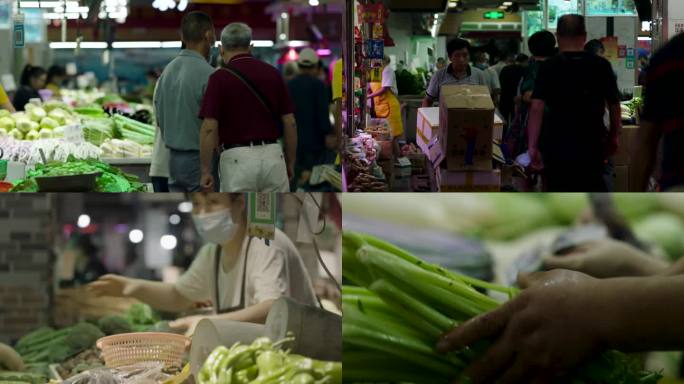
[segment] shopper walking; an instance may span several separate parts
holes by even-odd
[[[211,75],[199,115],[203,120],[201,131],[202,188],[206,190],[213,189],[216,182],[211,173],[211,160],[215,150],[220,148],[220,177],[221,191],[228,192],[254,191],[261,192],[290,192],[289,181],[293,177],[297,144],[297,130],[294,114],[294,106],[282,77],[277,69],[251,56],[252,29],[244,23],[233,23],[225,27],[221,34],[221,54],[225,67]],[[284,136],[285,152],[277,140]]]
[[[546,61],[540,68],[533,94],[528,124],[529,142],[529,152],[534,168],[541,169],[543,164],[546,187],[549,191],[606,191],[607,187],[603,177],[606,159],[614,154],[617,148],[618,133],[621,128],[619,94],[616,78],[609,62],[602,58],[588,53],[583,50],[586,39],[585,19],[580,15],[572,14],[561,17],[558,23],[557,32],[560,54]],[[604,113],[607,104],[609,108],[610,126],[608,130],[604,124]]]
[[[325,83],[319,79],[319,58],[313,49],[307,48],[302,51],[297,62],[298,68],[298,73],[287,85],[295,107],[295,116],[297,123],[297,135],[298,139],[296,155],[297,161],[295,165],[292,191],[297,190],[298,186],[306,184],[307,180],[301,180],[304,174],[311,171],[314,166],[324,163],[326,151],[326,136],[332,131],[329,117],[330,95]]]
[[[212,20],[205,12],[193,11],[184,16],[182,20],[182,38],[185,48],[166,67],[157,82],[154,106],[160,130],[165,146],[169,148],[169,190],[173,192],[195,192],[200,190],[200,173],[199,135],[201,120],[197,117],[209,77],[215,71],[208,62],[215,39],[215,32]]]
[[[529,59],[528,55],[520,54],[516,59],[515,63],[506,66],[500,71],[499,82],[501,85],[501,95],[499,105],[499,110],[503,118],[504,122],[508,125],[514,111],[514,100],[518,91],[520,83],[525,73]]]
[[[659,189],[665,191],[683,190],[684,183],[684,98],[680,92],[673,92],[673,90],[684,89],[684,34],[679,34],[671,39],[662,49],[655,53],[648,68],[645,92],[645,102],[639,131],[637,137],[638,145],[630,166],[630,191],[646,191],[658,157],[658,149],[662,138],[662,150],[661,161],[658,165],[660,177],[658,181]]]
[[[21,75],[19,88],[14,96],[13,104],[17,111],[24,111],[25,105],[29,103],[30,99],[35,98],[40,99],[39,90],[44,88],[46,84],[47,74],[44,68],[27,64],[24,68]]]
[[[422,107],[431,107],[435,101],[439,100],[440,88],[444,85],[458,84],[481,85],[487,86],[488,85],[483,71],[470,65],[469,60],[470,56],[469,51],[471,47],[470,43],[465,39],[455,38],[447,43],[447,52],[450,61],[450,65],[443,69],[437,71],[431,79],[428,87],[426,91],[426,96],[423,101]]]
[[[492,99],[495,105],[498,106],[500,91],[501,93],[501,86],[499,80],[499,75],[497,72],[490,68],[488,56],[486,52],[482,51],[477,51],[474,56],[474,66],[482,70],[485,76],[486,81],[489,88]]]

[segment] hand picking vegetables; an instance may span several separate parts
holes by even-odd
[[[487,350],[492,341],[482,341],[458,351],[445,354],[436,353],[434,346],[440,335],[469,319],[497,308],[501,304],[479,291],[490,290],[506,293],[510,297],[517,295],[518,290],[485,282],[447,270],[439,266],[427,263],[413,255],[393,245],[368,235],[346,231],[343,235],[343,276],[358,286],[343,287],[343,358],[345,383],[400,382],[420,384],[448,383],[462,375],[464,369]],[[616,351],[607,351],[557,380],[558,383],[590,384],[655,384],[660,378],[659,374],[642,371],[634,358]]]
[[[219,345],[208,357],[198,375],[198,384],[221,384],[225,383],[244,384],[272,384],[279,383],[302,384],[337,384],[342,382],[342,364],[338,362],[330,362],[320,361],[289,353],[280,348],[284,343],[293,342],[293,338],[289,337],[274,343],[266,337],[257,339],[250,345],[235,343],[230,349]]]

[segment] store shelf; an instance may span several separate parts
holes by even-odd
[[[111,165],[151,165],[151,158],[101,158],[102,161]]]

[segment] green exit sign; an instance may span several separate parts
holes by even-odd
[[[497,20],[502,19],[505,17],[505,13],[501,11],[490,11],[483,14],[483,16],[484,19],[490,19]]]

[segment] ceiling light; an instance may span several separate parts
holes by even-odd
[[[142,242],[144,235],[143,231],[139,229],[134,229],[129,232],[129,241],[135,244]]]

